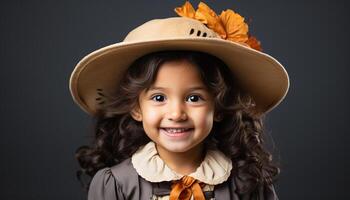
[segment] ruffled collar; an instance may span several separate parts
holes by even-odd
[[[151,141],[136,152],[132,155],[131,160],[133,166],[139,175],[145,179],[150,182],[157,182],[177,180],[181,179],[184,175],[177,173],[169,168],[166,164],[160,157],[155,147],[155,143]],[[232,163],[231,159],[227,158],[223,153],[218,150],[208,150],[206,155],[203,161],[200,165],[196,170],[196,171],[188,175],[200,181],[210,185],[216,185],[222,183],[226,181],[230,175],[232,167]]]

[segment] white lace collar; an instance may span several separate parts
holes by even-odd
[[[158,182],[175,180],[179,180],[184,176],[170,169],[160,157],[155,147],[155,143],[151,141],[136,152],[132,155],[131,160],[133,166],[136,170],[139,175],[145,179],[150,182]],[[188,175],[200,181],[210,185],[216,185],[221,183],[227,180],[230,175],[232,167],[232,161],[219,151],[208,150],[206,155],[203,161],[200,165],[196,170],[196,171]]]

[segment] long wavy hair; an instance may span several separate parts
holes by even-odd
[[[265,130],[263,125],[264,115],[257,115],[254,111],[255,102],[248,94],[241,90],[235,80],[234,75],[229,69],[224,62],[214,56],[202,52],[192,51],[162,51],[148,54],[136,60],[127,70],[116,91],[116,96],[111,97],[109,102],[94,116],[94,133],[91,144],[79,147],[76,152],[76,157],[81,167],[77,172],[78,178],[87,192],[92,177],[97,171],[105,167],[110,167],[119,163],[128,158],[141,146],[147,144],[150,140],[143,130],[142,123],[135,120],[131,117],[130,112],[138,103],[138,97],[141,91],[149,88],[155,81],[157,72],[163,63],[170,61],[185,60],[196,66],[203,82],[208,88],[215,100],[215,117],[220,120],[214,122],[211,132],[204,142],[207,148],[216,148],[220,150],[233,161],[233,166],[236,172],[248,174],[253,183],[271,184],[281,172],[278,164],[272,162],[272,155],[265,146],[264,137]],[[89,181],[83,181],[83,174]]]

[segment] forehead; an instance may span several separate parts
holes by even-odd
[[[205,87],[205,86],[202,80],[199,72],[196,66],[191,63],[187,61],[183,60],[184,61],[169,61],[162,64],[159,69],[154,82],[152,86],[155,87],[170,87],[170,88],[178,86],[184,86],[182,87],[191,86],[200,86]]]

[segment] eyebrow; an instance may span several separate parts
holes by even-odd
[[[187,90],[191,91],[198,90],[206,90],[204,91],[208,90],[204,87],[200,86],[193,86],[195,87],[191,87]],[[161,87],[157,87],[151,86],[148,91],[155,90],[169,90],[170,88]]]

